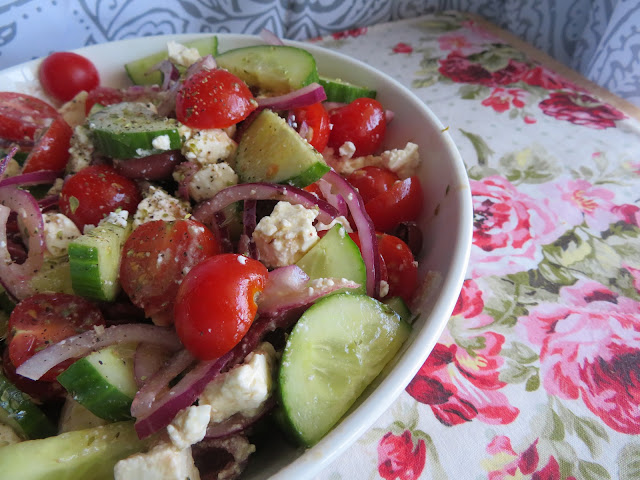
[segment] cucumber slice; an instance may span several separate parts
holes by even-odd
[[[410,333],[411,327],[392,310],[380,302],[365,295],[342,293],[325,297],[309,308],[298,321],[289,337],[283,354],[279,376],[279,389],[283,414],[291,430],[299,441],[308,447],[317,443],[343,416],[399,349]]]
[[[412,314],[409,308],[406,303],[402,298],[403,297],[395,296],[384,300],[383,303],[388,306],[392,309],[406,322],[411,323],[412,318]]]
[[[132,421],[111,424],[94,428],[70,432],[44,439],[22,442],[0,448],[0,465],[2,465],[2,478],[26,480],[113,480],[113,466],[120,460],[148,448],[149,440],[139,440]]]
[[[161,84],[163,79],[160,72],[154,72],[147,74],[149,69],[161,61],[168,59],[168,54],[166,49],[164,50],[135,61],[125,64],[125,69],[132,82],[137,85],[144,85]],[[211,55],[216,56],[218,48],[218,40],[216,36],[206,37],[183,43],[185,47],[197,49],[201,56]]]
[[[44,438],[56,434],[56,429],[53,424],[39,408],[33,402],[28,395],[25,394],[10,382],[4,375],[0,374],[0,422],[10,426],[15,430],[17,434],[23,438],[30,439]],[[6,477],[9,478],[21,478],[19,477]],[[0,465],[4,464],[0,459]]]
[[[345,278],[356,282],[362,285],[357,289],[348,289],[355,293],[366,293],[366,268],[358,247],[349,236],[342,225],[335,225],[296,263],[311,279],[332,277],[337,278]]]
[[[75,362],[57,377],[61,385],[71,394],[72,398],[95,415],[106,420],[115,421],[131,419],[130,410],[131,403],[138,389],[135,380],[133,368],[134,347],[127,345],[119,345],[105,348],[89,355]]]
[[[100,225],[86,234],[79,237],[69,244],[68,251],[71,283],[73,288],[73,292],[78,295],[98,300],[111,301],[115,299],[120,291],[119,272],[122,247],[132,230],[131,222],[128,222],[126,227],[109,223]]]
[[[243,80],[248,86],[273,95],[283,94],[300,88],[319,80],[315,59],[310,53],[300,48],[288,46],[258,45],[233,49],[218,55],[216,59],[217,65],[228,70]]]
[[[71,279],[70,265],[67,256],[59,257],[45,258],[44,262],[41,268],[31,279],[31,285],[35,292],[40,293],[49,292],[74,294],[72,286]]]
[[[286,121],[271,110],[264,109],[249,126],[242,136],[238,145],[235,158],[235,169],[241,182],[254,182],[265,181],[275,183],[286,183],[299,187],[304,187],[314,182],[323,176],[330,168],[321,155],[292,128],[288,125]]]
[[[349,103],[358,98],[366,97],[375,99],[377,94],[376,90],[352,84],[340,79],[331,79],[320,75],[319,82],[323,87],[327,97],[326,101],[332,102]]]
[[[181,148],[181,141],[176,120],[159,116],[143,104],[137,103],[124,102],[114,105],[110,105],[91,114],[88,119],[88,123],[95,149],[108,157],[123,159],[144,157],[170,150],[176,150]],[[154,139],[166,136],[163,148],[156,148],[153,144]]]

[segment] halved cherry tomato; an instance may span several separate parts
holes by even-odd
[[[222,356],[234,347],[244,336],[254,320],[257,310],[256,298],[264,289],[267,279],[268,272],[265,266],[256,260],[235,254],[223,254],[209,258],[195,266],[187,275],[179,288],[174,311],[176,331],[182,342],[189,351],[200,360],[211,360]]]
[[[378,243],[380,254],[384,259],[387,272],[387,281],[389,285],[389,291],[386,297],[401,296],[408,304],[412,299],[418,286],[418,277],[417,264],[411,251],[407,244],[400,239],[394,236],[381,233],[378,237]]]
[[[329,116],[321,102],[308,106],[294,109],[289,119],[290,124],[299,132],[301,136],[307,140],[317,151],[322,152],[326,147],[329,139],[330,127]]]
[[[47,103],[35,97],[21,93],[9,92],[0,92],[0,137],[6,140],[19,142],[26,140],[34,140],[36,131],[43,129],[51,124],[52,120],[60,116],[56,109]]]
[[[418,177],[414,176],[395,183],[388,190],[365,203],[365,209],[373,222],[377,231],[388,232],[401,222],[408,221],[415,221],[418,217],[422,210],[423,202],[423,197],[422,188]]]
[[[368,166],[356,170],[347,177],[347,181],[358,190],[364,202],[366,203],[381,194],[389,190],[399,179],[398,175],[389,169],[373,166]]]
[[[71,100],[75,95],[84,90],[88,92],[97,87],[100,81],[98,72],[94,64],[87,58],[72,52],[54,52],[44,59],[40,65],[39,72],[39,80],[45,92],[57,100],[64,102]]]
[[[82,232],[85,225],[97,225],[103,217],[119,208],[134,213],[141,198],[137,183],[117,173],[113,167],[105,165],[96,165],[84,168],[67,180],[62,189],[60,196],[59,205],[61,212],[72,220]]]
[[[73,133],[72,129],[62,117],[55,119],[43,134],[38,140],[36,145],[31,151],[25,161],[23,168],[22,173],[26,173],[43,170],[49,170],[60,171],[65,169],[69,156],[69,152],[70,140]]]
[[[147,317],[151,317],[155,324],[170,325],[173,320],[173,304],[179,285],[189,270],[208,257],[219,254],[221,250],[219,243],[211,231],[200,223],[192,219],[169,221],[157,220],[145,223],[135,229],[124,244],[120,268],[120,279],[122,287],[136,306],[143,308]],[[217,298],[217,291],[208,293],[210,298]]]
[[[90,91],[85,102],[85,112],[88,114],[93,106],[97,103],[98,104],[104,106],[120,103],[125,101],[124,94],[121,90],[110,87],[99,86]]]
[[[231,73],[223,69],[206,70],[206,69],[192,75],[185,80],[176,97],[176,117],[182,123],[192,128],[206,129],[225,128],[233,125],[244,119],[257,107],[257,103],[246,84],[240,79]]]
[[[346,105],[329,111],[330,122],[332,126],[328,144],[332,148],[337,150],[347,141],[352,142],[356,148],[354,156],[363,156],[375,153],[381,146],[386,130],[386,115],[383,107],[377,100],[368,98],[359,98]]]
[[[19,367],[36,353],[52,343],[56,343],[69,337],[88,330],[99,325],[105,325],[104,319],[98,307],[82,297],[61,293],[41,293],[24,299],[16,305],[9,318],[7,342],[11,361],[15,367]],[[71,359],[51,368],[40,380],[55,381],[57,376],[75,360]]]

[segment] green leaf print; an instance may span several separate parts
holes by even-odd
[[[492,44],[488,49],[482,52],[471,55],[468,58],[471,62],[478,63],[487,70],[491,72],[495,72],[503,69],[507,67],[511,59],[522,61],[525,60],[524,54],[520,51],[509,45],[503,44]]]
[[[541,146],[534,146],[515,152],[509,153],[500,158],[499,163],[500,167],[499,169],[511,183],[518,184],[523,183],[538,184],[547,182],[555,178],[561,173],[560,162],[553,158]]]
[[[487,144],[479,135],[460,129],[461,133],[469,139],[473,146],[476,152],[479,165],[487,165],[488,159],[495,151],[491,150]]]
[[[486,98],[489,94],[490,91],[488,87],[481,85],[465,84],[459,88],[459,93],[461,98],[470,100],[475,99],[482,98]]]
[[[507,367],[502,370],[499,374],[499,380],[509,384],[516,384],[528,382],[531,377],[538,376],[538,369],[537,367],[521,365],[513,362],[507,362]]]
[[[599,464],[582,460],[579,460],[578,465],[578,469],[581,474],[581,478],[585,480],[607,480],[611,479],[611,476],[603,466]]]
[[[509,358],[520,364],[526,365],[534,362],[538,360],[539,358],[538,354],[532,349],[526,345],[520,342],[514,341],[508,347],[501,349],[501,355],[507,358]]]
[[[636,480],[640,478],[640,444],[634,443],[630,443],[624,447],[620,452],[617,460],[619,475],[619,480]]]

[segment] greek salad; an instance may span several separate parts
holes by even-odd
[[[226,479],[239,477],[264,436],[277,429],[298,445],[311,447],[332,429],[400,348],[410,331],[418,289],[417,259],[422,241],[416,222],[422,208],[418,147],[413,142],[382,152],[386,128],[394,114],[378,101],[374,89],[321,76],[309,51],[284,44],[265,31],[263,44],[219,52],[215,35],[183,44],[169,42],[166,50],[124,65],[132,86],[119,89],[103,86],[93,62],[75,53],[57,52],[42,60],[38,78],[50,102],[17,92],[0,92],[0,338],[0,471],[9,478]]]

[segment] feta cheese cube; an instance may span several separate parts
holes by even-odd
[[[75,127],[70,140],[69,157],[66,168],[67,172],[73,174],[90,165],[94,151],[94,147],[89,135],[89,129],[83,125],[80,125]]]
[[[172,442],[177,448],[184,449],[204,439],[211,416],[211,406],[206,404],[197,406],[191,406],[178,413],[171,423],[167,427],[167,432]]]
[[[213,197],[220,191],[230,186],[237,184],[239,180],[237,175],[227,162],[212,164],[207,164],[197,171],[192,177],[188,186],[190,197],[197,202],[199,202]]]
[[[333,150],[329,149],[324,154],[326,161],[341,175],[346,176],[352,173],[356,170],[368,166],[374,166],[387,168],[397,174],[402,180],[416,174],[420,163],[420,159],[417,144],[410,142],[409,141],[403,149],[394,149],[385,151],[378,155],[373,155],[353,157],[354,150],[348,144],[352,142],[347,142],[338,149],[339,156],[335,158]]]
[[[199,52],[196,48],[190,48],[174,41],[169,41],[167,44],[168,58],[171,62],[186,67],[188,67],[199,60],[201,56]]]
[[[166,151],[171,149],[171,144],[169,136],[166,134],[162,135],[160,135],[153,138],[152,143],[153,148],[160,150]]]
[[[189,213],[191,208],[189,204],[170,195],[160,188],[151,185],[145,197],[142,201],[141,201],[134,216],[134,228],[144,223],[156,220],[173,221],[185,218]]]
[[[180,449],[167,442],[160,442],[147,453],[139,453],[117,462],[114,468],[114,480],[200,480],[200,474],[194,463],[191,448]]]
[[[108,223],[125,228],[127,227],[129,213],[127,210],[117,209],[116,211],[110,212],[107,216],[100,220],[99,225],[102,225]]]
[[[46,212],[42,214],[43,218],[45,243],[48,254],[55,257],[63,256],[67,254],[68,247],[69,243],[81,235],[80,231],[71,219],[60,213]]]

